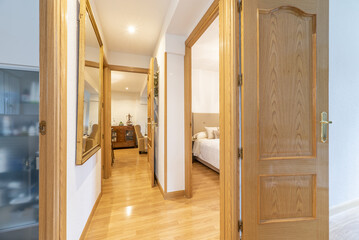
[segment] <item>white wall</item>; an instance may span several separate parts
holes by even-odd
[[[68,67],[67,71],[68,84],[67,93],[68,97],[67,99],[68,103],[67,124],[68,129],[67,134],[67,219],[67,240],[76,240],[80,237],[84,227],[95,203],[101,191],[101,151],[100,151],[89,159],[84,165],[79,166],[75,165],[76,147],[76,141],[77,91],[77,18],[76,14],[77,10],[77,0],[68,1]]]
[[[119,92],[111,91],[111,125],[118,125],[121,120],[125,125],[127,121],[127,116],[129,113],[133,116],[132,121],[134,125],[140,125],[142,134],[146,134],[147,112],[147,102],[141,99],[139,93],[133,93]]]
[[[330,209],[349,201],[359,200],[359,165],[359,110],[357,102],[359,89],[359,62],[358,58],[359,54],[359,30],[357,26],[359,22],[359,1],[355,0],[330,0],[329,24],[330,28],[329,59],[329,117],[334,123],[330,125],[329,142],[329,166],[330,170],[329,185]]]
[[[1,35],[0,40],[0,64],[13,65],[19,65],[35,67],[39,67],[39,0],[18,1],[6,0],[2,0],[0,3],[0,31]]]
[[[219,71],[211,71],[200,69],[193,69],[192,72],[192,112],[199,113],[219,113]]]
[[[169,192],[183,190],[185,189],[185,165],[184,142],[184,55],[168,53],[167,56],[168,61],[167,64],[167,70],[168,74],[167,79],[167,153],[167,191]]]

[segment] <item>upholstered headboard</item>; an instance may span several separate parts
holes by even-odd
[[[192,113],[192,135],[202,131],[205,131],[205,127],[219,127],[219,114],[217,113]]]

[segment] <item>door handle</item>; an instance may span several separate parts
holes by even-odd
[[[322,112],[321,115],[321,122],[320,120],[321,126],[321,142],[323,143],[327,142],[328,130],[328,125],[333,123],[331,122],[333,121],[328,121],[328,116],[327,112]]]

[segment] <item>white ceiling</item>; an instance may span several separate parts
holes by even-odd
[[[121,92],[140,93],[144,87],[147,81],[147,74],[131,73],[126,72],[112,71],[111,74],[111,89],[112,91]],[[128,90],[125,89],[128,88]]]
[[[177,7],[173,16],[171,22],[167,31],[167,33],[185,36],[189,35],[211,5],[213,2],[213,0],[179,0]]]
[[[192,48],[192,69],[198,69],[212,71],[219,71],[219,18],[217,17],[213,23],[209,27],[205,32],[199,39]]]
[[[166,14],[171,0],[94,0],[95,5],[103,30],[104,38],[106,39],[107,47],[110,51],[115,51],[143,55],[152,55],[157,43]],[[128,26],[133,26],[137,29],[133,35],[128,32]]]

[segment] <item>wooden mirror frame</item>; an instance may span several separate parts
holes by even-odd
[[[98,124],[100,137],[101,139],[102,133],[101,125],[102,107],[103,67],[103,60],[104,56],[103,49],[103,44],[91,7],[89,0],[80,0],[79,25],[79,46],[78,79],[78,87],[77,110],[77,133],[76,156],[76,164],[81,165],[83,164],[98,151],[101,147],[101,141],[95,146],[87,152],[83,153],[83,139],[84,97],[84,80],[85,66],[99,68],[99,80],[100,84],[99,95],[99,103]],[[91,62],[85,60],[85,36],[86,38],[85,29],[85,25],[86,13],[88,13],[92,26],[97,38],[99,44],[100,52],[99,63]]]

